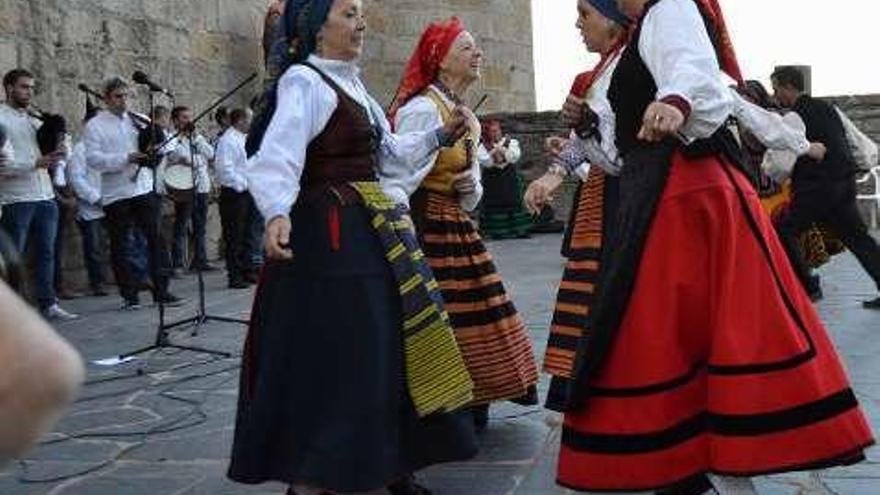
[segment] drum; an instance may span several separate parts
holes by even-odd
[[[172,165],[165,168],[164,179],[165,186],[169,196],[176,202],[188,202],[192,200],[192,196],[194,184],[193,177],[193,168],[183,165]]]

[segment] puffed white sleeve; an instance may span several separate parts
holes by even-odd
[[[787,149],[779,149],[769,148],[765,154],[761,167],[764,173],[778,184],[781,184],[790,177],[798,158],[798,153]],[[805,132],[806,126],[804,122],[796,112],[790,112],[782,117],[783,125],[788,128],[793,132]]]
[[[657,84],[656,99],[674,105],[682,111],[687,119],[679,132],[686,141],[710,137],[721,127],[733,110],[733,100],[728,89],[724,83],[715,51],[697,6],[692,0],[663,0],[650,9],[643,20],[641,36],[639,40],[639,52]]]
[[[768,111],[761,107],[752,103],[741,96],[735,90],[729,89],[734,101],[734,110],[733,114],[737,121],[749,131],[767,148],[778,150],[784,150],[792,152],[799,156],[806,154],[809,150],[810,144],[806,137],[804,132],[785,124],[781,115]]]
[[[436,161],[440,149],[435,132],[442,126],[442,119],[436,107],[428,98],[418,96],[399,109],[395,118],[396,137],[392,137],[390,128],[386,128],[387,120],[383,119],[383,133],[387,135],[383,140],[383,145],[380,151],[380,166],[379,175],[384,189],[397,203],[408,204],[408,200],[432,169]],[[412,150],[410,155],[399,156],[400,141],[411,139],[403,136],[421,136],[429,145]]]
[[[277,108],[265,133],[259,150],[249,161],[245,172],[249,190],[260,212],[267,223],[278,216],[285,216],[289,214],[300,192],[300,180],[305,164],[307,146],[323,130],[337,106],[337,95],[315,74],[305,67],[293,66],[279,80]]]

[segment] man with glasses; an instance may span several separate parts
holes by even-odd
[[[143,233],[148,245],[150,274],[153,284],[153,296],[155,301],[171,306],[181,305],[184,301],[167,291],[170,263],[167,245],[160,228],[160,198],[154,191],[153,171],[144,166],[148,161],[148,156],[138,150],[139,128],[128,111],[129,84],[121,77],[111,77],[103,85],[106,110],[99,112],[86,126],[83,138],[85,144],[87,166],[102,173],[102,204],[106,214],[111,247],[112,268],[123,300],[123,309],[131,310],[139,308],[138,282],[133,275],[125,253],[128,230],[132,225]]]

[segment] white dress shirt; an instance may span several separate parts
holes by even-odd
[[[245,147],[247,135],[230,126],[220,137],[217,142],[214,168],[217,179],[221,186],[232,189],[240,193],[247,190],[247,180],[246,176],[247,156]]]
[[[84,130],[83,139],[85,145],[87,166],[102,173],[102,204],[106,206],[116,202],[150,193],[153,189],[153,172],[146,168],[139,168],[128,160],[129,154],[138,151],[138,131],[128,112],[121,117],[108,111],[101,111],[89,121]]]
[[[403,133],[414,132],[423,132],[443,126],[441,111],[429,97],[420,95],[413,98],[397,111],[395,129],[399,132]],[[402,175],[391,181],[392,196],[399,202],[408,204],[409,197],[415,192],[433,168],[439,154],[439,148],[435,148],[429,155],[423,155],[421,162],[416,168],[417,172],[411,175]],[[481,178],[481,167],[478,159],[471,166],[474,183],[474,193],[460,196],[460,204],[467,212],[475,209],[482,197],[483,189]],[[432,86],[428,90],[436,92],[450,110],[456,105],[441,92]],[[479,139],[481,128],[471,129],[471,133]]]
[[[192,140],[194,146],[190,150],[190,138],[181,135],[168,142],[162,149],[166,154],[160,165],[156,176],[164,178],[166,169],[171,166],[178,165],[190,168],[195,159],[195,173],[194,180],[197,193],[205,194],[211,192],[211,182],[207,164],[214,159],[214,149],[205,137],[198,135]],[[159,189],[164,191],[164,182]]]
[[[313,70],[303,65],[293,65],[281,77],[278,87],[278,106],[257,153],[249,161],[246,170],[248,188],[267,223],[277,216],[288,215],[300,192],[300,180],[306,160],[306,153],[309,143],[323,131],[338,105],[336,92]],[[389,184],[417,173],[417,168],[438,144],[435,126],[428,132],[406,134],[393,134],[380,105],[369,95],[359,77],[357,63],[323,59],[311,54],[308,61],[330,77],[343,91],[366,109],[373,123],[381,128],[382,134],[379,150],[377,175],[384,191],[402,204],[404,198],[393,195]]]
[[[97,220],[105,216],[103,210],[100,205],[101,197],[102,174],[86,165],[86,156],[85,145],[84,141],[79,141],[73,148],[68,164],[68,179],[76,195],[79,199],[77,216],[80,220],[87,221]]]
[[[50,200],[54,198],[54,192],[51,176],[46,168],[36,168],[36,162],[41,156],[36,137],[36,132],[42,123],[23,110],[15,109],[3,102],[0,106],[0,123],[5,129],[7,136],[7,143],[12,151],[12,160],[4,167],[0,168],[0,204],[6,204]]]

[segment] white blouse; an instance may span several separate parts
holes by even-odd
[[[496,163],[491,154],[492,150],[490,150],[482,143],[478,146],[477,157],[480,164],[483,168],[497,168],[502,169],[509,165],[516,164],[520,159],[522,154],[520,145],[518,140],[511,138],[508,145],[504,149],[504,162],[500,163]],[[496,147],[501,145],[499,142]]]
[[[662,0],[650,9],[643,20],[639,42],[639,52],[657,85],[656,101],[675,94],[690,103],[691,112],[680,131],[680,136],[686,143],[711,136],[723,125],[733,110],[733,99],[729,90],[722,80],[720,68],[715,51],[698,8],[693,0]]]
[[[436,128],[443,125],[442,116],[440,110],[430,98],[420,95],[413,98],[399,109],[396,117],[395,128],[398,132],[418,132]],[[414,175],[400,177],[392,181],[390,194],[398,201],[408,203],[408,199],[418,188],[433,168],[439,154],[439,148],[435,148],[431,154],[422,157]],[[483,187],[481,183],[481,169],[479,160],[475,159],[471,166],[471,170],[474,183],[474,193],[460,196],[460,204],[464,210],[471,211],[476,208],[483,194]],[[454,108],[455,104],[440,91],[432,88],[437,93],[449,109]],[[471,129],[472,135],[479,139],[481,128]]]
[[[338,105],[337,93],[313,70],[303,65],[294,65],[288,69],[279,81],[277,109],[265,134],[259,151],[249,160],[245,173],[249,190],[267,223],[276,217],[288,215],[298,196],[309,143],[323,131]],[[330,60],[311,55],[307,60],[329,77],[349,96],[367,110],[372,123],[381,129],[382,135],[379,150],[377,175],[384,191],[395,199],[400,200],[393,192],[390,184],[413,175],[431,153],[438,148],[437,125],[422,132],[407,134],[393,134],[380,106],[368,93],[359,77],[360,70],[355,62]]]

